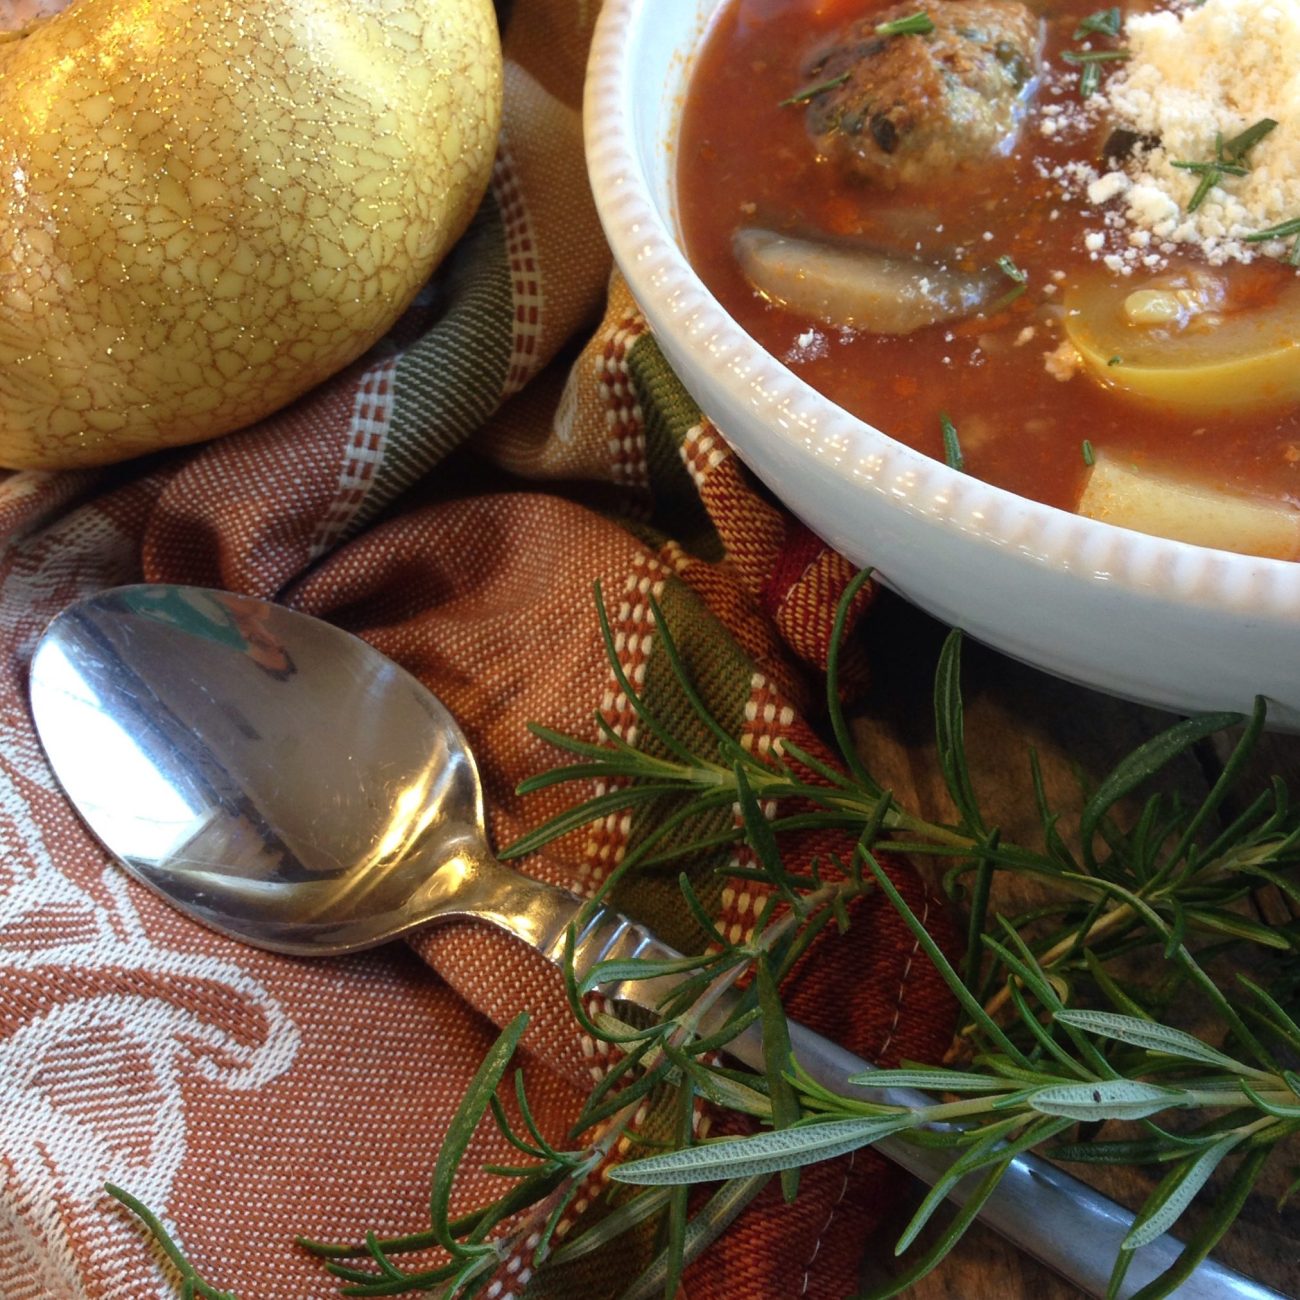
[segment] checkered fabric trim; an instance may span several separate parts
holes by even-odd
[[[668,570],[651,555],[638,553],[610,621],[620,670],[636,690],[644,689],[645,673],[655,635],[655,625],[648,598],[660,599]],[[627,847],[632,825],[631,812],[611,813],[591,827],[580,869],[580,886],[593,893],[622,859]],[[638,731],[636,715],[611,666],[600,705],[602,718],[615,734],[632,746],[636,744]],[[605,794],[611,786],[603,781],[595,784],[595,794]]]
[[[605,419],[612,476],[615,482],[638,487],[649,486],[644,419],[639,397],[628,370],[628,355],[633,345],[646,331],[645,321],[638,313],[625,318],[608,334],[603,351],[597,354],[596,362],[599,394],[605,408]]]
[[[392,403],[395,360],[389,357],[375,365],[362,376],[356,392],[349,436],[339,477],[337,493],[330,507],[320,519],[310,545],[310,557],[315,559],[326,553],[340,540],[360,511],[375,480],[376,472],[383,459],[393,408]]]
[[[494,168],[492,184],[505,230],[505,247],[513,299],[511,354],[503,395],[508,396],[520,390],[536,374],[539,364],[544,301],[540,271],[536,254],[536,238],[516,166],[506,142],[501,140]]]

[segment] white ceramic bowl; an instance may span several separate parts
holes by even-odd
[[[886,584],[941,619],[1025,662],[1117,695],[1182,711],[1249,709],[1256,694],[1269,698],[1272,726],[1300,731],[1300,563],[1251,558],[1146,536],[1027,501],[916,453],[822,397],[765,351],[721,307],[684,259],[674,214],[674,153],[679,111],[695,48],[722,0],[604,0],[589,65],[584,110],[587,160],[596,200],[613,253],[665,354],[700,405],[751,469],[815,531],[856,563],[873,565]]]

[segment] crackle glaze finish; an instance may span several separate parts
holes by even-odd
[[[502,69],[491,0],[76,0],[66,11],[0,44],[0,465],[49,468],[109,462],[161,446],[204,440],[246,425],[293,399],[360,354],[388,328],[465,226],[488,180],[499,122]]]

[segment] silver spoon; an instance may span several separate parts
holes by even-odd
[[[585,908],[579,897],[519,875],[495,860],[485,840],[482,789],[468,744],[448,711],[422,684],[367,643],[321,620],[249,597],[178,585],[136,585],[109,590],[71,605],[50,624],[32,657],[30,697],[37,730],[62,788],[90,827],[130,874],[191,917],[242,942],[296,955],[340,954],[379,944],[442,918],[474,918],[504,928],[558,964],[564,960],[565,936]],[[1111,1264],[1133,1216],[1051,1165],[1026,1154],[1017,1158],[981,1212],[981,1220],[1092,1296],[1104,1296]],[[607,909],[596,909],[577,929],[573,963],[580,977],[602,959],[677,956],[640,926]],[[792,1047],[808,1073],[830,1088],[904,1106],[926,1103],[918,1093],[859,1091],[845,1081],[871,1066],[801,1026],[791,1024]],[[1190,1300],[1280,1300],[1276,1293],[1209,1260],[1175,1293]],[[933,1186],[953,1156],[890,1137],[875,1148]],[[1181,1244],[1167,1235],[1137,1252],[1122,1293],[1127,1296],[1172,1264]],[[604,989],[605,995],[654,1010],[664,995],[664,981],[632,981]],[[764,1069],[761,1036],[753,1026],[730,1043],[729,1054],[755,1069]],[[972,1191],[970,1180],[951,1193],[960,1204]]]

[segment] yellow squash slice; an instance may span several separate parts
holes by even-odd
[[[1099,280],[1074,287],[1065,297],[1065,331],[1091,375],[1103,385],[1142,400],[1204,414],[1208,419],[1227,411],[1257,410],[1300,402],[1300,279],[1286,286],[1270,305],[1239,311],[1223,311],[1203,285],[1183,289],[1116,285]]]

